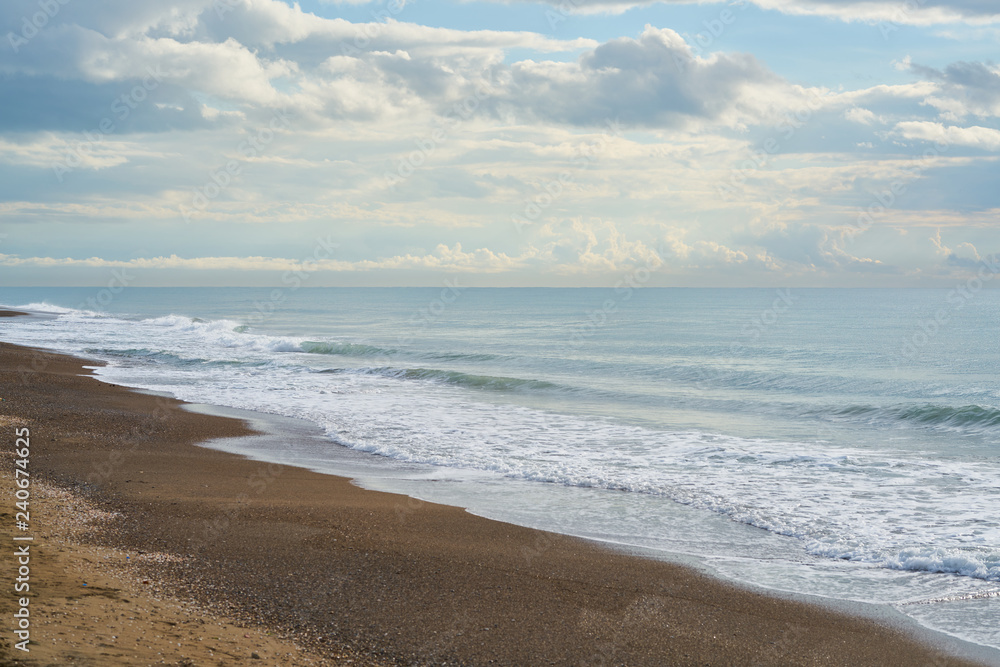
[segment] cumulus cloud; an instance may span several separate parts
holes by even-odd
[[[884,273],[898,271],[895,267],[885,264],[879,259],[855,255],[847,250],[852,238],[850,231],[812,224],[804,224],[799,226],[771,229],[760,233],[743,235],[739,239],[748,245],[761,248],[765,256],[776,265],[786,267],[792,266],[801,269],[833,271],[852,271]]]
[[[684,39],[674,31],[647,26],[639,37],[614,39],[583,54],[575,63],[523,61],[512,65],[502,90],[484,101],[499,117],[530,118],[577,125],[600,125],[613,118],[629,125],[653,127],[675,127],[692,120],[716,120],[732,126],[769,119],[804,99],[804,91],[788,84],[749,54],[715,54],[704,58],[696,56]]]
[[[437,110],[472,93],[492,78],[508,49],[528,49],[543,53],[593,47],[597,43],[589,39],[558,40],[530,32],[466,31],[414,25],[391,20],[361,24],[315,16],[277,0],[191,1],[166,5],[148,2],[127,3],[113,2],[84,12],[85,0],[66,5],[28,41],[19,36],[16,24],[17,8],[0,11],[18,41],[16,47],[0,49],[0,94],[19,101],[20,128],[82,131],[107,116],[115,100],[141,83],[147,87],[129,107],[133,117],[155,117],[148,130],[196,129],[233,113],[288,108],[315,122]],[[58,98],[37,94],[49,90],[59,90]],[[38,9],[20,2],[27,15]]]
[[[748,255],[741,250],[733,250],[723,245],[713,241],[701,241],[696,245],[704,257],[716,259],[723,264],[740,264],[748,261]]]
[[[0,51],[0,68],[8,74],[0,83],[0,92],[23,101],[22,129],[79,130],[81,114],[93,125],[105,117],[116,99],[144,84],[140,99],[128,101],[133,118],[148,118],[147,129],[195,128],[242,121],[249,115],[279,108],[296,112],[300,123],[320,127],[344,120],[401,119],[445,112],[456,104],[469,103],[503,121],[602,125],[607,119],[641,127],[677,127],[691,122],[712,121],[732,128],[770,121],[805,98],[805,91],[784,81],[749,54],[719,53],[701,57],[675,31],[648,26],[637,38],[617,38],[601,44],[589,39],[560,40],[530,32],[482,30],[466,31],[409,24],[391,18],[366,24],[318,17],[276,0],[235,0],[222,4],[227,13],[220,17],[217,3],[192,1],[168,6],[143,3],[88,12],[65,10],[18,52]],[[53,118],[58,101],[31,94],[39,81],[67,81],[59,94],[75,98],[74,107]],[[538,53],[583,51],[574,62],[525,59],[508,64],[504,55],[513,48]]]
[[[969,242],[962,242],[956,245],[954,249],[945,245],[942,239],[941,229],[939,227],[934,235],[929,239],[935,247],[935,252],[938,256],[943,257],[947,266],[966,269],[974,268],[981,263],[983,259],[975,245]]]
[[[470,252],[463,251],[461,243],[457,243],[452,247],[440,243],[431,254],[419,255],[406,254],[377,261],[365,261],[353,263],[353,267],[365,270],[392,269],[424,269],[446,271],[471,271],[485,273],[508,271],[523,267],[526,256],[511,257],[504,253],[498,253],[486,248],[479,248]]]
[[[938,109],[943,119],[956,121],[970,115],[982,118],[1000,117],[1000,66],[978,62],[957,62],[949,65],[942,70],[916,64],[909,65],[912,71],[930,81],[937,82],[940,90],[926,99],[927,104]]]
[[[629,240],[613,221],[601,220],[585,220],[580,217],[546,223],[536,231],[524,255],[536,266],[554,266],[559,273],[612,272],[622,271],[635,265],[658,266],[662,261],[659,251],[642,240]]]
[[[629,239],[610,221],[574,219],[543,225],[530,241],[514,254],[483,247],[465,251],[461,242],[438,244],[431,252],[394,254],[376,259],[296,259],[268,256],[207,256],[187,257],[176,255],[119,259],[34,256],[25,258],[14,254],[0,254],[0,266],[65,268],[74,267],[147,270],[166,269],[361,272],[403,270],[462,273],[497,274],[528,269],[535,272],[566,276],[581,274],[609,274],[625,272],[641,266],[654,271],[669,262],[673,268],[688,267],[708,268],[742,264],[748,261],[748,253],[711,240],[694,240],[680,258],[663,243]]]

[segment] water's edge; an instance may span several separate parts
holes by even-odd
[[[696,556],[596,539],[589,536],[561,533],[560,534],[588,541],[613,551],[633,556],[663,561],[693,569],[715,580],[734,587],[771,597],[815,605],[847,615],[869,619],[913,637],[917,640],[946,652],[955,657],[1000,666],[1000,650],[930,628],[888,604],[876,604],[777,590],[741,580],[724,578],[703,559]],[[343,473],[336,475],[304,465],[299,466],[277,458],[265,458],[247,453],[246,443],[253,441],[255,451],[265,442],[272,443],[279,448],[287,448],[289,441],[305,438],[329,441],[318,426],[305,420],[215,405],[184,403],[183,408],[196,413],[233,418],[245,421],[261,435],[203,441],[200,445],[253,459],[307,469],[313,472],[349,479],[360,488],[380,492],[397,493],[428,502],[442,503],[417,496],[402,490],[389,490],[384,483],[376,486],[364,480],[386,465],[386,459],[333,444]],[[490,520],[519,525],[514,522],[482,515],[461,507],[471,514]],[[391,486],[392,475],[384,471],[377,478]]]

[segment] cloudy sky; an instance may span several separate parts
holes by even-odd
[[[314,285],[435,285],[452,275],[471,285],[609,285],[646,267],[653,273],[649,284],[695,286],[954,286],[999,248],[1000,172],[1000,4],[993,0],[552,0],[438,1],[124,0],[4,0],[0,13],[0,285],[104,284],[123,272],[136,285],[279,284],[288,271],[307,271]]]

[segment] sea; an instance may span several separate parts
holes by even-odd
[[[1000,291],[971,282],[948,289],[659,289],[628,282],[608,289],[470,288],[459,277],[429,288],[316,288],[291,283],[278,288],[1,288],[0,304],[39,315],[0,320],[0,340],[57,350],[107,362],[95,372],[104,381],[170,394],[186,401],[308,423],[316,437],[208,443],[253,457],[352,477],[362,486],[459,506],[481,516],[591,539],[694,565],[729,582],[820,599],[877,605],[933,630],[986,647],[1000,647]]]

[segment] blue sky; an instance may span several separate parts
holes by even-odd
[[[0,7],[0,285],[104,284],[124,270],[134,285],[281,285],[293,271],[309,276],[310,285],[435,285],[453,275],[472,285],[610,286],[641,269],[650,270],[650,286],[955,286],[1000,248],[997,228],[1000,139],[1000,68],[994,60],[1000,35],[1000,5],[982,0],[753,0],[726,2],[553,0],[549,2],[281,2],[277,0],[15,0]]]

